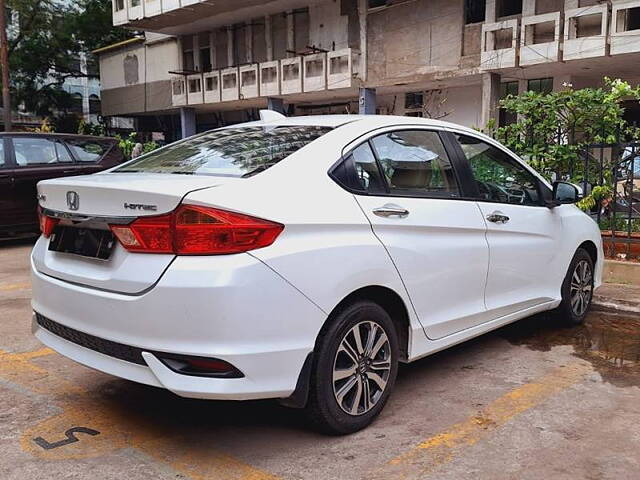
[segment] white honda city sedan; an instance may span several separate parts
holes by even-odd
[[[399,362],[410,362],[538,312],[553,310],[559,321],[576,325],[585,319],[594,289],[600,282],[603,260],[600,232],[594,222],[573,204],[579,196],[575,186],[560,182],[552,185],[499,143],[470,129],[439,121],[387,116],[319,116],[288,118],[264,111],[263,120],[210,131],[179,141],[103,173],[43,181],[38,186],[42,234],[32,253],[34,332],[38,340],[77,362],[118,377],[167,389],[182,397],[236,400],[274,398],[286,405],[306,409],[311,420],[324,431],[343,435],[365,427],[380,413],[393,388]]]

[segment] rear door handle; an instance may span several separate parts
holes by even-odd
[[[503,224],[508,222],[510,219],[509,217],[500,211],[495,211],[490,214],[486,216],[486,219],[491,222],[495,223],[499,223]]]
[[[374,214],[380,217],[391,217],[396,216],[402,218],[408,216],[410,212],[404,208],[394,204],[385,204],[384,206],[373,209]]]

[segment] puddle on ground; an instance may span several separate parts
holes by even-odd
[[[523,320],[499,330],[499,335],[514,344],[524,345],[537,350],[548,351],[552,346],[569,345],[574,347],[575,355],[590,362],[606,381],[618,386],[640,385],[640,315],[632,315],[593,311],[588,316],[584,325],[570,328],[559,326],[556,320],[549,315],[537,315]]]

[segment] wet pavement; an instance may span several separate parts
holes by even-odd
[[[28,259],[31,241],[0,243],[0,451],[0,480],[68,479],[187,480],[360,480],[395,479],[418,480],[534,480],[552,478],[556,480],[635,480],[640,479],[640,315],[593,311],[584,326],[564,329],[546,315],[534,316],[401,368],[396,389],[382,415],[369,429],[347,437],[325,437],[310,430],[299,412],[286,409],[272,401],[244,402],[216,402],[183,399],[163,390],[136,384],[85,368],[44,347],[30,334],[30,290]],[[608,284],[609,291],[622,291]]]
[[[618,386],[640,385],[640,315],[597,311],[592,311],[583,325],[575,327],[559,327],[554,319],[547,315],[537,315],[508,326],[495,333],[517,345],[523,345],[539,351],[549,351],[552,347],[566,345],[574,348],[573,356],[589,361],[595,370],[606,380]]]

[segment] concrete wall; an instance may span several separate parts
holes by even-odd
[[[368,82],[414,74],[426,73],[458,66],[462,49],[463,9],[463,1],[439,0],[418,0],[373,12],[368,15],[367,35],[368,68],[367,77]]]
[[[155,41],[147,43],[136,43],[111,51],[100,54],[100,74],[102,89],[102,115],[121,115],[164,110],[171,107],[170,71],[178,70],[179,53],[177,41],[172,38],[154,38]]]

